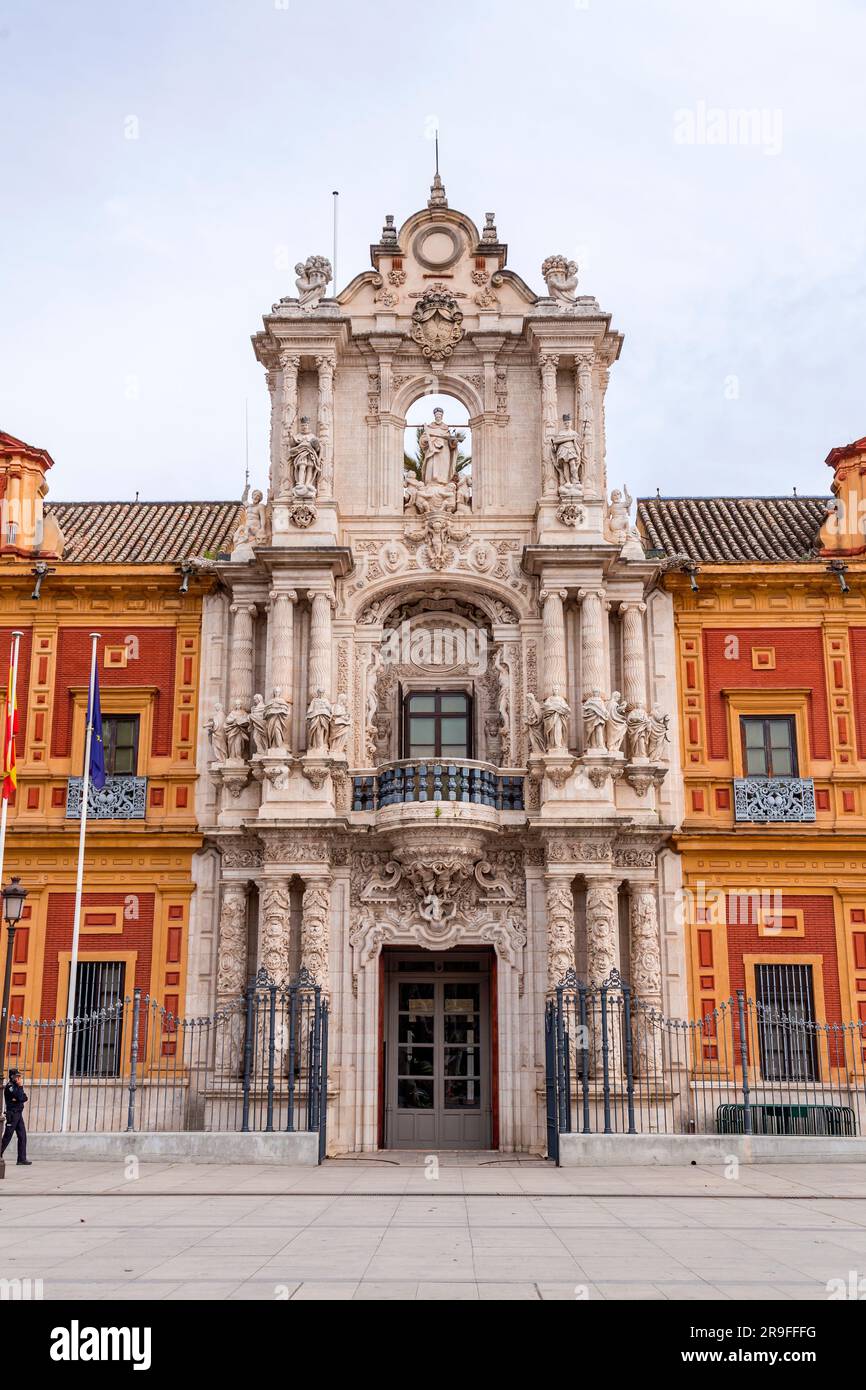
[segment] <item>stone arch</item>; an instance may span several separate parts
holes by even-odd
[[[402,384],[394,394],[391,413],[404,420],[411,406],[425,396],[440,395],[452,396],[466,407],[471,421],[483,414],[484,407],[481,393],[468,378],[459,375],[453,369],[437,374],[428,369],[419,372]]]

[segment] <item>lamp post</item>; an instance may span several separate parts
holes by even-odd
[[[25,900],[28,894],[20,885],[20,878],[13,876],[10,883],[2,889],[3,913],[8,931],[2,1001],[2,1010],[0,1010],[0,1067],[5,1072],[7,1031],[15,932],[21,918]]]

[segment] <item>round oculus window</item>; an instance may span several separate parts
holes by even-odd
[[[449,227],[435,227],[423,230],[415,237],[413,250],[417,259],[430,268],[436,270],[442,270],[458,258],[461,251],[461,243],[458,237]]]

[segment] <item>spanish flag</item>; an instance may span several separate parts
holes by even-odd
[[[16,693],[14,687],[16,674],[14,666],[10,666],[6,695],[3,752],[3,767],[2,800],[9,800],[17,787],[16,752],[16,737],[18,730],[18,713]]]

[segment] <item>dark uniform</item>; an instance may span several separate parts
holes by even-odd
[[[13,1134],[17,1135],[18,1148],[17,1161],[20,1165],[28,1163],[26,1150],[27,1138],[23,1115],[23,1109],[29,1098],[17,1078],[17,1074],[12,1074],[4,1089],[4,1101],[6,1116],[6,1125],[0,1149],[0,1157],[11,1142]]]

